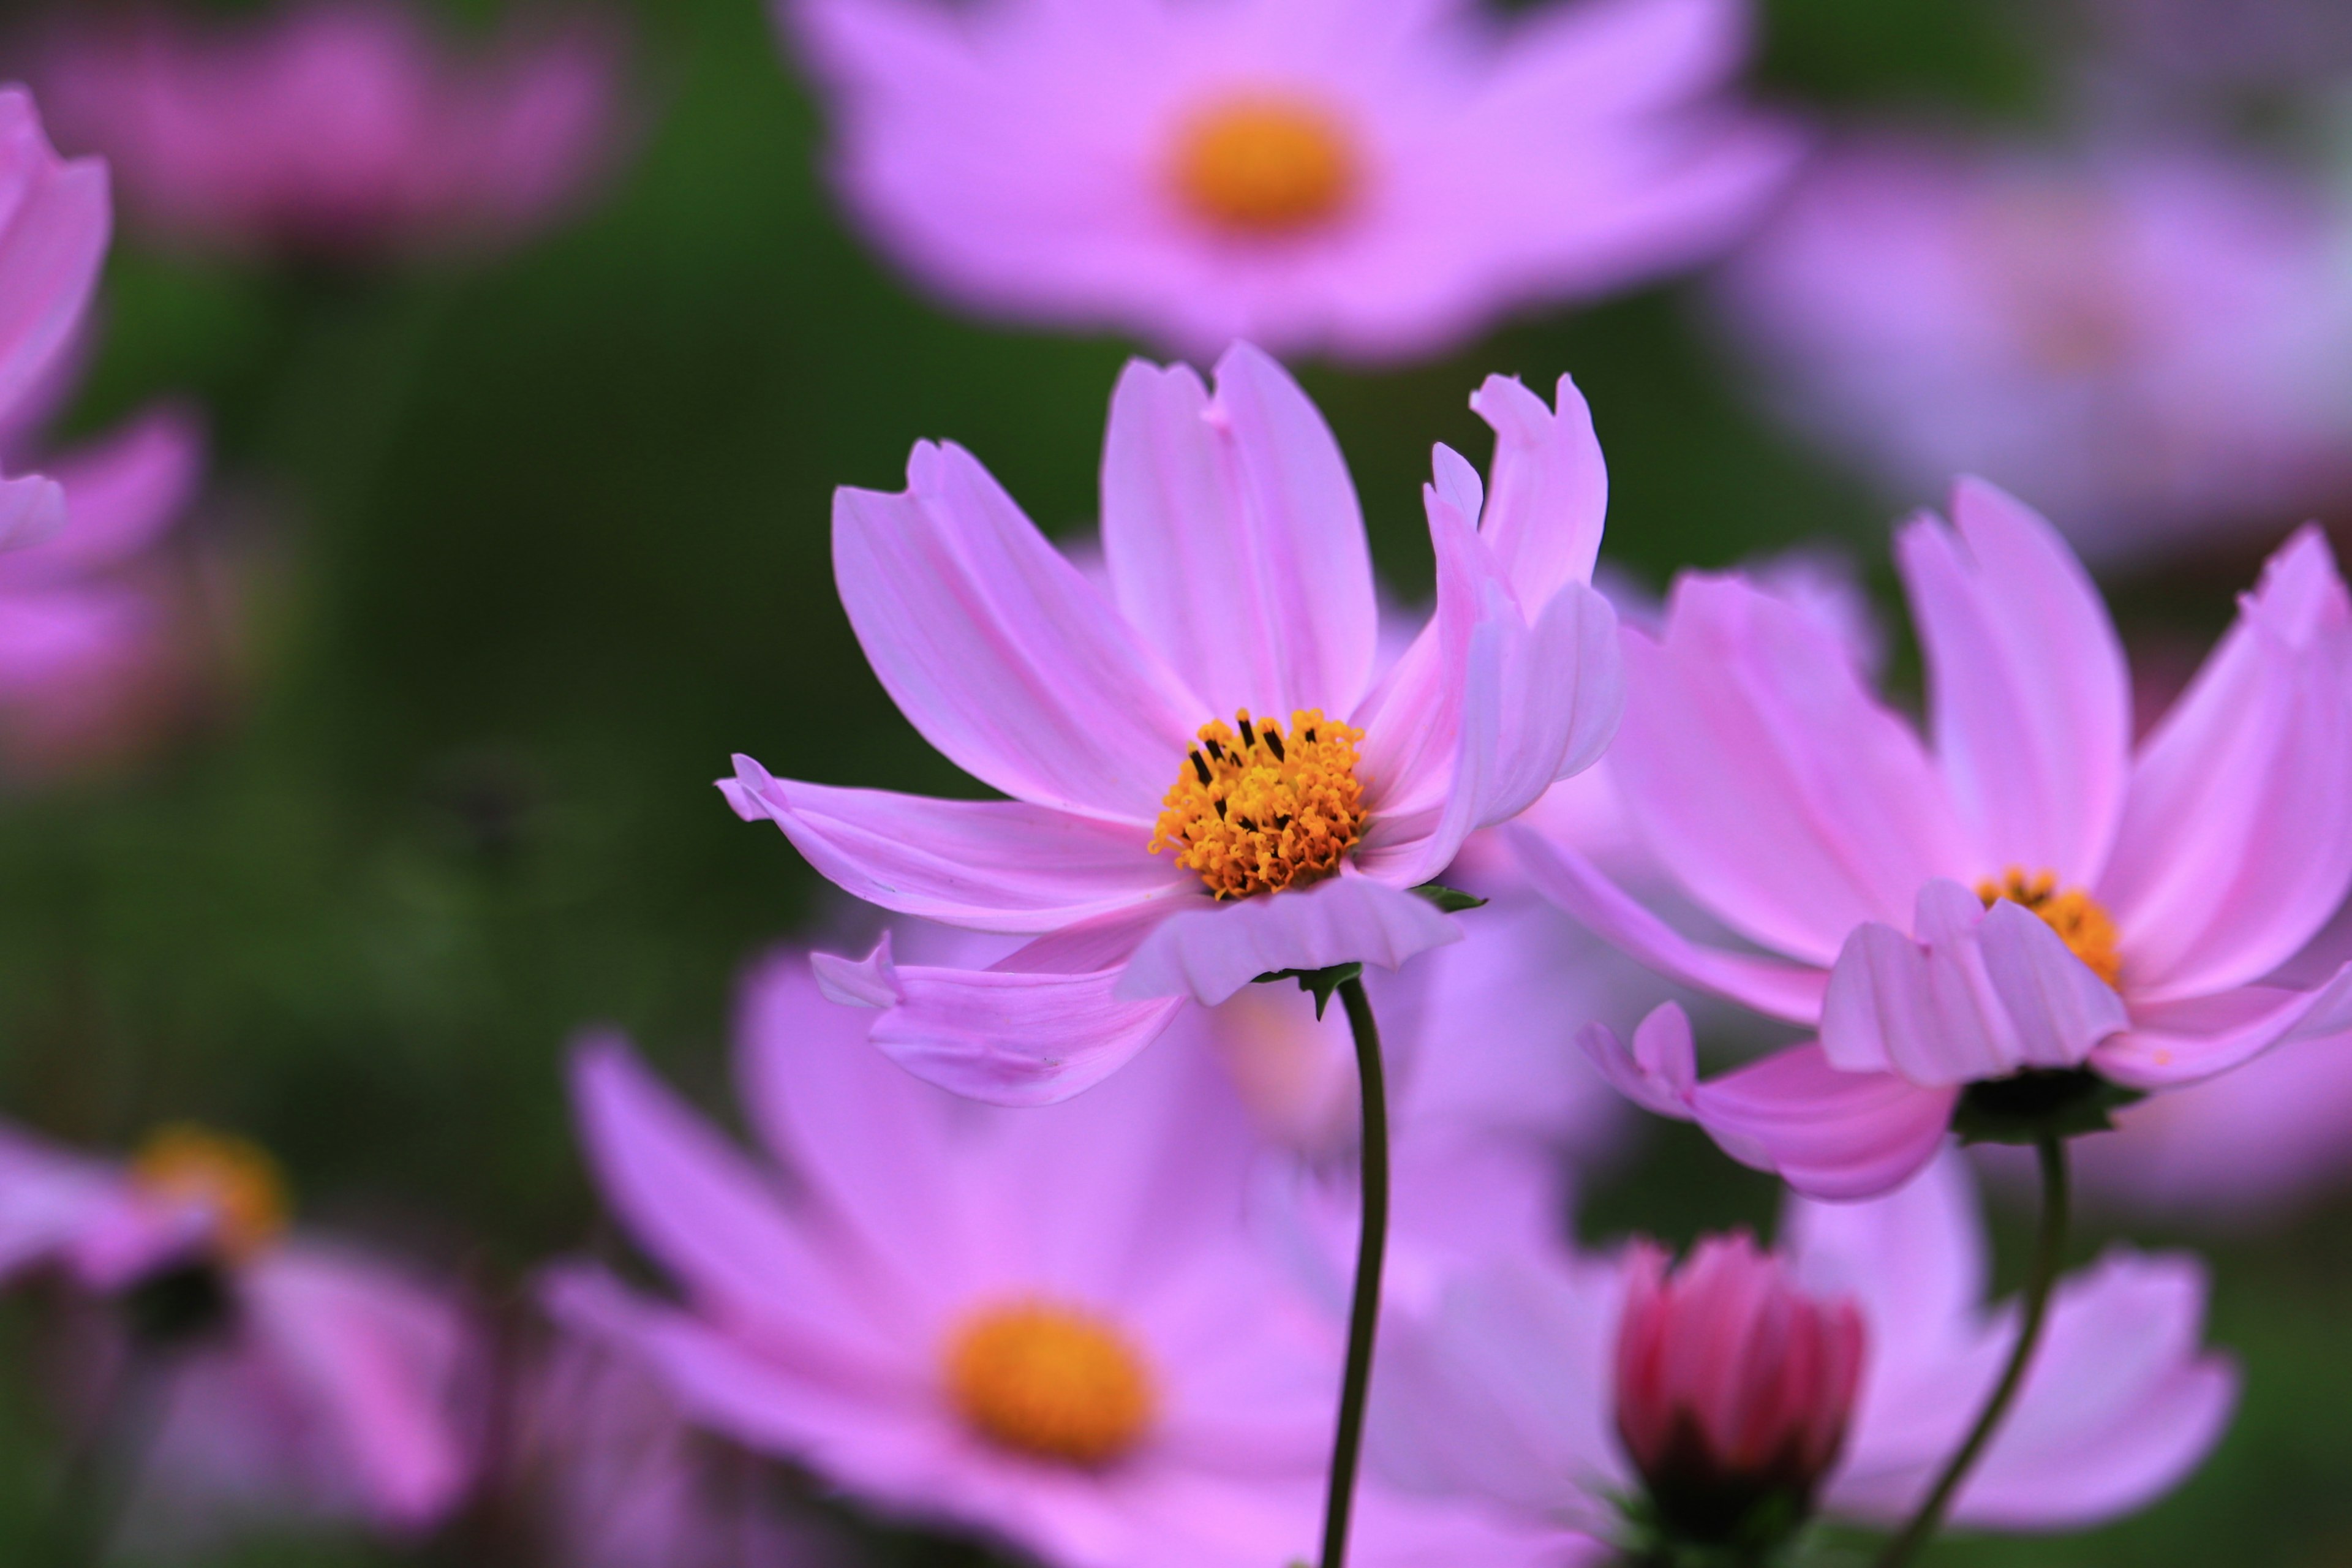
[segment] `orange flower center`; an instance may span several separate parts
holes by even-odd
[[[972,1314],[953,1332],[946,1352],[947,1381],[953,1405],[972,1428],[1001,1447],[1030,1456],[1083,1467],[1101,1466],[1123,1456],[1145,1435],[1154,1415],[1155,1398],[1147,1366],[1139,1352],[1114,1326],[1086,1310],[1034,1301],[987,1308]]]
[[[2011,867],[2000,879],[1987,879],[1975,889],[1988,909],[2002,899],[2019,904],[2040,917],[2059,935],[2074,955],[2112,988],[2119,985],[2121,968],[2117,930],[2110,914],[2097,901],[2080,889],[2061,889],[2054,873],[2045,870],[2029,876],[2021,868]]]
[[[1333,874],[1361,837],[1367,818],[1354,770],[1361,731],[1325,720],[1319,710],[1295,710],[1287,733],[1278,721],[1254,721],[1245,708],[1237,712],[1238,733],[1220,721],[1202,725],[1180,777],[1166,795],[1149,850],[1174,849],[1178,865],[1195,871],[1217,899],[1228,900],[1310,884]]]
[[[1349,206],[1359,188],[1358,158],[1349,133],[1333,114],[1311,102],[1277,93],[1234,96],[1194,114],[1183,123],[1177,137],[1172,169],[1175,190],[1189,210],[1213,226],[1249,237],[1284,237],[1328,223]]]
[[[281,1166],[266,1150],[249,1141],[192,1124],[167,1125],[152,1134],[133,1157],[130,1169],[132,1181],[161,1199],[205,1205],[217,1215],[214,1246],[226,1260],[245,1261],[265,1250],[283,1234],[290,1217],[290,1199]]]

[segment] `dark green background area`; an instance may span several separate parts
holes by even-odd
[[[186,261],[123,240],[110,265],[102,351],[72,422],[94,429],[164,389],[194,394],[215,421],[217,483],[196,526],[248,563],[249,636],[236,694],[194,734],[124,773],[15,794],[0,811],[0,1111],[66,1139],[119,1147],[160,1120],[190,1116],[253,1133],[285,1157],[310,1217],[384,1237],[513,1298],[531,1266],[596,1234],[560,1089],[563,1046],[585,1024],[617,1022],[690,1094],[720,1108],[732,976],[762,946],[807,929],[819,887],[776,832],[739,824],[709,784],[740,749],[783,774],[955,794],[971,787],[912,734],[870,678],[832,594],[826,537],[829,491],[840,482],[895,489],[914,438],[949,436],[973,448],[1050,531],[1087,526],[1105,403],[1128,344],[1003,332],[943,316],[882,271],[838,222],[812,163],[818,126],[751,0],[646,0],[638,17],[647,136],[612,200],[565,231],[478,268],[331,278]],[[1650,579],[1819,536],[1849,543],[1879,577],[1888,506],[1776,436],[1669,289],[1516,325],[1441,363],[1374,376],[1302,367],[1355,468],[1384,575],[1408,595],[1430,581],[1418,493],[1434,439],[1486,455],[1465,396],[1488,370],[1577,377],[1594,405],[1612,474],[1610,555]],[[2244,1359],[2249,1392],[2241,1426],[2203,1476],[2146,1518],[2092,1538],[2001,1552],[1949,1548],[1948,1563],[2317,1564],[2352,1558],[2343,1413],[2352,1407],[2352,1245],[2340,1211],[2218,1249],[2217,1336]],[[2052,76],[2000,13],[1961,0],[1779,0],[1764,40],[1767,79],[1792,102],[2047,121]],[[1660,1138],[1587,1220],[1679,1235],[1768,1213],[1769,1191],[1691,1137]],[[50,1464],[21,1304],[0,1313],[0,1548],[28,1527]],[[463,1560],[449,1547],[405,1558],[344,1545],[260,1548],[220,1562],[308,1565]],[[2244,572],[2146,594],[2168,613],[2210,626]]]

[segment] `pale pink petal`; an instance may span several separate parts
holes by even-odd
[[[1861,1203],[1820,1203],[1794,1195],[1784,1205],[1780,1243],[1807,1289],[1824,1297],[1849,1295],[1862,1307],[1867,1328],[1868,1357],[1874,1365],[1907,1365],[1966,1353],[1977,1334],[1990,1273],[1990,1247],[1975,1184],[1965,1159],[1948,1149],[1907,1183],[1881,1197]],[[1863,1412],[1867,1415],[1873,1394],[1883,1381],[1864,1394]]]
[[[1608,492],[1605,463],[1592,426],[1589,406],[1571,379],[1564,374],[1557,384],[1556,412],[1514,376],[1490,375],[1470,400],[1472,408],[1496,433],[1496,451],[1480,533],[1523,605],[1543,605],[1570,584],[1590,584],[1603,531]]]
[[[1931,877],[1961,874],[1969,859],[1943,782],[1909,727],[1864,691],[1849,648],[1800,609],[1737,578],[1686,575],[1675,584],[1663,641],[1629,632],[1624,640],[1630,698],[1610,763],[1641,839],[1697,900],[1732,928],[1766,947],[1826,968],[1853,927],[1873,920],[1898,925],[1909,917],[1916,890]]]
[[[13,479],[0,479],[0,551],[37,544],[58,536],[67,527],[69,508],[62,485],[44,476],[34,475]]]
[[[129,561],[149,547],[180,518],[203,478],[205,442],[200,420],[189,409],[168,405],[151,410],[96,444],[70,451],[45,465],[67,493],[71,523],[55,537],[0,557],[0,584],[14,587],[68,582]]]
[[[812,959],[820,983],[834,998],[884,1009],[868,1035],[872,1044],[917,1077],[962,1096],[1001,1105],[1045,1105],[1066,1100],[1103,1080],[1160,1036],[1183,1004],[1178,997],[1128,999],[1117,992],[1121,972],[1042,973],[898,965],[886,942],[864,962],[817,954]]]
[[[880,682],[925,739],[975,777],[1019,799],[1130,822],[1152,823],[1203,716],[1194,699],[1089,582],[1056,552],[980,464],[959,447],[918,445],[908,464],[908,489],[895,495],[845,488],[836,493],[834,515],[835,570],[844,606]]]
[[[854,896],[890,910],[980,931],[1030,932],[1050,931],[1142,903],[1197,894],[1198,878],[1148,850],[1149,832],[1140,826],[1021,802],[936,800],[880,791],[842,789],[774,778],[750,758],[738,756],[736,775],[719,785],[740,816],[773,820],[817,870]]]
[[[1926,1165],[1942,1145],[1958,1097],[1957,1089],[1921,1088],[1893,1073],[1845,1072],[1832,1067],[1818,1045],[1806,1044],[1781,1051],[1697,1087],[1690,1103],[1695,1120],[1733,1157],[1758,1169],[1775,1172],[1803,1195],[1836,1202],[1875,1197],[1902,1184]]]
[[[105,164],[94,158],[62,162],[47,142],[30,95],[19,88],[0,89],[0,417],[4,417],[34,390],[83,316],[105,251],[110,222]],[[4,503],[15,498],[0,497],[0,519],[13,510]]]
[[[1137,949],[1118,981],[1117,994],[1123,998],[1190,997],[1210,1006],[1222,1002],[1260,975],[1289,969],[1314,970],[1355,962],[1393,969],[1418,952],[1463,939],[1460,924],[1423,897],[1363,876],[1339,875],[1300,891],[1283,891],[1174,915],[1159,924]]]
[[[1577,1034],[1577,1044],[1606,1081],[1634,1103],[1655,1113],[1685,1121],[1694,1118],[1693,1102],[1697,1083],[1695,1040],[1687,1016],[1678,1004],[1668,1002],[1650,1012],[1634,1030],[1630,1051],[1612,1030],[1599,1023],[1589,1024]]]
[[[2256,985],[2173,1004],[2157,1004],[2135,1008],[2130,1028],[2100,1045],[2090,1059],[2105,1076],[2132,1087],[2151,1089],[2200,1080],[2238,1067],[2279,1044],[2332,1036],[2352,1027],[2352,963],[2326,983],[2306,992]]]
[[[250,1316],[256,1353],[267,1356],[306,1408],[304,1426],[348,1474],[341,1477],[379,1522],[404,1529],[420,1529],[449,1512],[471,1481],[478,1421],[487,1415],[486,1348],[455,1301],[372,1259],[313,1243],[299,1242],[283,1247],[245,1272],[240,1280],[242,1303]]]
[[[1102,470],[1102,543],[1118,604],[1205,706],[1200,717],[1230,719],[1240,707],[1286,721],[1294,710],[1318,708],[1336,720],[1352,712],[1370,677],[1377,626],[1370,562],[1354,488],[1333,436],[1312,403],[1281,367],[1250,345],[1237,342],[1219,362],[1213,400],[1190,367],[1130,363],[1114,394]]]
[[[1626,952],[1667,977],[1728,998],[1769,1016],[1803,1025],[1819,1019],[1827,976],[1822,971],[1711,947],[1684,937],[1621,889],[1578,850],[1556,840],[1533,825],[1505,829],[1505,837],[1533,886],[1544,896]]]
[[[2193,996],[2252,983],[2298,952],[2343,901],[2352,880],[2352,609],[2323,535],[2307,527],[2273,555],[2255,593],[2242,602],[2241,617],[2138,755],[2114,858],[2096,892],[2119,923],[2126,981],[2137,1001]]]
[[[1874,921],[1853,931],[1831,974],[1822,1015],[1822,1046],[1826,1058],[1843,1071],[1893,1071],[1921,1086],[1943,1087],[2000,1077],[2028,1068],[2060,1068],[2079,1066],[2099,1042],[2128,1026],[2123,999],[2078,960],[2046,921],[2006,899],[1987,909],[1975,893],[1939,879],[1920,890],[1912,936]]]
[[[1930,517],[1914,521],[1898,534],[1895,550],[1927,656],[1936,750],[1958,814],[1979,846],[1986,870],[2054,871],[2066,886],[2090,887],[2105,866],[2123,807],[2130,737],[2130,689],[2120,642],[2095,586],[2049,523],[2010,496],[1979,480],[1964,479],[1954,489],[1951,528]]]

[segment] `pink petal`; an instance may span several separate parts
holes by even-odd
[[[907,490],[896,495],[845,488],[836,492],[834,514],[835,568],[844,606],[878,679],[914,726],[949,758],[982,781],[1019,799],[1129,822],[1152,823],[1202,715],[1194,699],[1086,579],[1052,547],[970,453],[923,443],[913,450]]]
[[[1873,920],[1901,924],[1920,885],[1933,876],[1957,874],[1969,861],[1943,782],[1908,727],[1864,690],[1849,648],[1800,609],[1737,578],[1686,575],[1675,585],[1663,642],[1630,632],[1624,638],[1629,694],[1625,719],[1610,760],[1643,841],[1700,903],[1740,933],[1775,951],[1826,968],[1853,927]]]
[[[20,88],[0,89],[0,417],[4,417],[34,390],[82,318],[106,248],[110,221],[105,164],[96,159],[59,160],[45,135],[31,97]]]
[[[2352,963],[2324,984],[2305,992],[2257,985],[2179,1003],[2137,1007],[2129,1029],[2101,1044],[2091,1059],[2105,1076],[2132,1087],[2151,1089],[2200,1080],[2240,1066],[2280,1044],[2327,1037],[2352,1028]]]
[[[738,756],[736,776],[719,784],[740,816],[773,820],[817,870],[856,898],[895,910],[980,931],[1031,932],[1048,931],[1157,900],[1192,896],[1199,889],[1196,877],[1148,850],[1149,833],[1138,826],[1022,802],[936,800],[880,791],[841,789],[774,778],[751,758]]]
[[[1114,395],[1102,470],[1102,543],[1117,601],[1130,621],[1184,678],[1204,708],[1200,718],[1231,718],[1238,707],[1286,719],[1295,709],[1320,709],[1335,720],[1352,712],[1371,675],[1377,624],[1370,562],[1356,493],[1335,440],[1315,406],[1279,364],[1246,343],[1237,343],[1219,361],[1214,401],[1190,367],[1129,363]]]
[[[1132,999],[1188,996],[1210,1006],[1223,1001],[1262,974],[1290,969],[1312,970],[1357,962],[1394,969],[1417,952],[1462,940],[1461,925],[1419,896],[1363,876],[1342,874],[1303,890],[1279,892],[1174,915],[1156,927],[1135,952],[1118,984],[1117,995]]]
[[[62,485],[39,474],[15,479],[0,479],[0,550],[34,545],[58,536],[66,528],[69,510]]]
[[[1585,400],[1570,377],[1562,375],[1556,390],[1556,413],[1516,377],[1493,375],[1471,396],[1470,406],[1496,433],[1491,488],[1479,531],[1523,605],[1543,605],[1570,584],[1589,585],[1602,536],[1608,493],[1606,467]]]
[[[1822,1016],[1822,1044],[1827,1058],[1844,1071],[1894,1071],[1921,1086],[1943,1087],[2004,1076],[2027,1068],[2060,1068],[2079,1066],[2101,1040],[2128,1026],[2122,998],[2076,958],[2049,924],[2021,906],[2004,900],[1987,909],[1974,893],[1940,879],[1921,889],[1912,936],[1874,922],[1854,931],[1830,977]]]
[[[1808,1044],[1781,1051],[1700,1086],[1690,1101],[1694,1117],[1727,1153],[1754,1168],[1776,1173],[1803,1195],[1836,1202],[1869,1198],[1891,1191],[1922,1169],[1941,1147],[1958,1096],[1956,1089],[1923,1089],[1893,1073],[1844,1072],[1832,1067],[1819,1046]]]
[[[2068,886],[2092,886],[2105,865],[2123,808],[2130,735],[2130,690],[2121,645],[2100,596],[2078,561],[2046,521],[2014,499],[1980,481],[1964,479],[1954,489],[1952,529],[1929,516],[1907,525],[1896,539],[1896,555],[1927,656],[1937,752],[1960,817],[1977,841],[1987,869],[2053,870]]]
[[[1793,1195],[1784,1206],[1780,1242],[1807,1289],[1822,1297],[1851,1296],[1860,1304],[1867,1325],[1868,1355],[1876,1363],[1910,1364],[1964,1353],[1975,1336],[1990,1276],[1990,1247],[1970,1169],[1958,1152],[1947,1150],[1905,1184],[1875,1199],[1855,1203],[1820,1203]]]
[[[1068,1099],[1101,1081],[1159,1037],[1182,1005],[1179,998],[1129,999],[1117,993],[1119,970],[1069,973],[901,966],[893,962],[887,940],[867,960],[852,961],[821,953],[812,958],[820,983],[833,998],[885,1009],[869,1034],[871,1043],[918,1078],[965,1097],[1000,1105],[1043,1106]]]
[[[67,493],[71,522],[58,536],[0,557],[0,583],[12,587],[68,582],[135,558],[177,521],[202,481],[205,443],[199,419],[184,407],[168,405],[150,410],[98,443],[73,451],[46,465]]]
[[[1811,1024],[1819,1018],[1826,980],[1824,972],[1707,946],[1683,937],[1624,891],[1579,851],[1544,833],[1538,826],[1518,826],[1505,830],[1505,837],[1533,886],[1548,899],[1633,957],[1669,978],[1727,997],[1762,1013],[1795,1023]]]
[[[2194,996],[2254,982],[2299,950],[2344,900],[2352,877],[2352,609],[2323,535],[2306,527],[2273,557],[2255,593],[2242,601],[2239,620],[2138,754],[2113,862],[2096,891],[2120,926],[2126,978],[2136,1002]]]
[[[1696,1074],[1695,1040],[1687,1016],[1677,1003],[1667,1002],[1648,1014],[1635,1030],[1630,1051],[1611,1028],[1597,1022],[1588,1025],[1576,1035],[1579,1047],[1610,1085],[1636,1104],[1657,1114],[1682,1121],[1693,1120]]]

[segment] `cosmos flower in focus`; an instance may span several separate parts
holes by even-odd
[[[1705,1241],[1673,1276],[1656,1248],[1637,1245],[1612,1257],[1515,1257],[1461,1271],[1425,1313],[1395,1316],[1385,1331],[1370,1440],[1374,1466],[1395,1484],[1469,1498],[1569,1531],[1617,1532],[1615,1499],[1639,1498],[1632,1534],[1718,1550],[1784,1538],[1815,1508],[1831,1518],[1884,1527],[1906,1518],[1970,1426],[2007,1359],[2017,1326],[2013,1308],[1988,1309],[1989,1252],[1963,1163],[1949,1154],[1892,1196],[1847,1205],[1789,1201],[1780,1254],[1761,1256],[1745,1237]],[[2024,1532],[2082,1530],[2139,1510],[2180,1483],[2221,1436],[2236,1398],[2234,1369],[2200,1347],[2206,1279],[2192,1258],[2115,1250],[2058,1287],[2049,1328],[2015,1404],[1958,1497],[1952,1518],[1960,1527]]]
[[[1471,832],[1507,820],[1605,748],[1622,698],[1612,610],[1589,585],[1605,510],[1606,475],[1584,403],[1563,377],[1556,410],[1513,378],[1490,377],[1471,403],[1498,436],[1490,497],[1468,462],[1441,445],[1424,500],[1437,560],[1437,613],[1382,674],[1371,564],[1353,486],[1333,436],[1298,385],[1262,353],[1238,344],[1219,362],[1214,395],[1191,369],[1131,363],[1113,396],[1101,483],[1106,592],[1055,551],[972,457],[956,446],[916,447],[905,492],[837,491],[833,522],[835,573],[845,611],[883,687],[938,750],[1012,800],[948,801],[779,780],[747,757],[720,786],[745,820],[772,819],[817,869],[859,898],[906,915],[1034,940],[986,971],[898,964],[887,942],[866,960],[819,959],[833,995],[882,1010],[873,1041],[917,1074],[975,1098],[1029,1104],[1068,1097],[1109,1074],[1161,1032],[1189,1000],[1214,1006],[1267,973],[1370,962],[1388,968],[1462,935],[1454,918],[1412,890],[1444,873]]]
[[[2163,144],[2069,156],[1889,135],[1854,142],[1815,162],[1776,219],[1722,273],[1717,316],[1759,368],[1769,405],[1910,505],[1958,472],[1992,473],[2048,509],[2088,555],[2120,558],[2210,542],[2215,534],[2273,538],[2284,521],[2352,500],[2352,216],[2317,183],[2252,158]]]
[[[353,1519],[391,1533],[416,1532],[446,1517],[473,1479],[484,1351],[467,1314],[449,1293],[341,1240],[289,1228],[289,1198],[276,1162],[246,1141],[184,1125],[163,1129],[126,1164],[63,1151],[13,1129],[0,1129],[0,1281],[54,1272],[79,1305],[104,1310],[79,1312],[70,1393],[89,1426],[103,1430],[121,1409],[152,1411],[152,1430],[131,1436],[138,1458],[122,1529],[133,1538],[184,1542],[243,1521],[276,1525],[310,1519]],[[151,1407],[141,1391],[152,1382],[161,1392]]]
[[[1688,1021],[1671,1005],[1644,1023],[1629,1050],[1608,1030],[1588,1031],[1586,1047],[1630,1095],[1663,1113],[1696,1118],[1729,1152],[1821,1197],[1863,1197],[1895,1186],[1932,1156],[1967,1091],[1977,1109],[2007,1115],[2210,1079],[2288,1039],[2342,1029],[2352,965],[2284,972],[2321,931],[2352,885],[2352,605],[2322,535],[2306,529],[2281,549],[2183,697],[2135,749],[2124,653],[2097,591],[2046,521],[1989,485],[1960,483],[1950,524],[1926,516],[1901,531],[1895,552],[1926,658],[1933,747],[1867,690],[1846,644],[1785,600],[1732,576],[1688,574],[1675,584],[1662,636],[1625,635],[1628,711],[1610,767],[1639,836],[1689,899],[1750,949],[1689,940],[1581,856],[1531,827],[1510,829],[1530,878],[1579,917],[1665,974],[1821,1032],[1819,1038],[1703,1085],[1696,1080]]]
[[[575,1330],[644,1359],[695,1424],[814,1470],[851,1497],[908,1521],[972,1531],[1069,1568],[1255,1568],[1301,1557],[1317,1539],[1341,1343],[1255,1252],[1240,1220],[1258,1138],[1224,1078],[1206,1053],[1170,1046],[1097,1093],[1063,1106],[1014,1112],[973,1105],[911,1078],[861,1044],[861,1015],[824,999],[800,954],[784,953],[754,977],[736,1063],[744,1110],[776,1167],[741,1153],[654,1082],[617,1041],[591,1042],[574,1060],[574,1096],[591,1167],[614,1215],[681,1292],[676,1303],[646,1299],[586,1266],[561,1269],[550,1281],[551,1305]],[[1528,1563],[1533,1542],[1461,1510],[1397,1500],[1372,1488],[1362,1500],[1361,1561],[1368,1563]]]
[[[1382,361],[1438,353],[1515,308],[1592,296],[1643,282],[1701,259],[1734,237],[1791,164],[1794,139],[1783,126],[1740,105],[1728,86],[1747,55],[1748,11],[1742,0],[1558,0],[1506,22],[1453,0],[992,0],[964,7],[926,0],[777,0],[785,30],[798,41],[832,107],[834,176],[857,219],[890,257],[939,293],[982,312],[1078,329],[1121,328],[1184,353],[1204,355],[1242,336],[1277,351]]]
[[[126,209],[143,229],[192,248],[343,260],[495,247],[534,233],[574,207],[612,162],[623,117],[620,51],[611,32],[589,24],[555,30],[521,23],[494,42],[471,51],[438,35],[420,9],[403,0],[300,0],[277,14],[223,22],[187,21],[159,8],[116,16],[78,16],[61,25],[38,59],[40,87],[66,138],[108,156]]]
[[[84,318],[108,243],[110,217],[106,168],[95,159],[60,160],[48,142],[31,98],[19,88],[0,89],[0,426],[19,427],[28,420]],[[36,473],[0,479],[0,549],[52,536],[64,527],[68,510],[64,490],[55,479]]]

